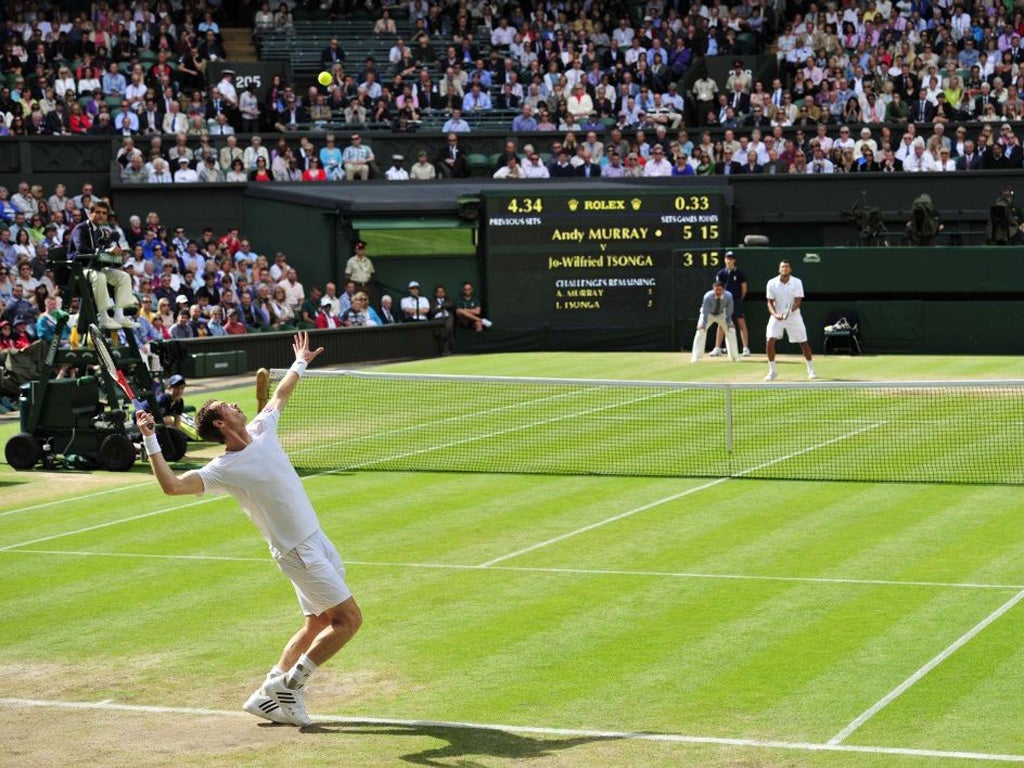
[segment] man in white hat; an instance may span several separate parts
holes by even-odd
[[[174,174],[174,183],[195,183],[199,182],[199,178],[197,172],[190,167],[190,160],[186,157],[178,157],[178,169]]]
[[[315,318],[315,326],[319,329],[328,329],[341,327],[340,318],[333,313],[332,298],[325,296],[320,299],[320,306]]]
[[[409,181],[409,173],[403,166],[404,160],[404,156],[397,154],[392,157],[393,164],[386,172],[386,178],[391,181]]]
[[[230,104],[232,108],[236,108],[238,104],[238,99],[237,92],[233,83],[235,73],[233,69],[227,68],[221,72],[221,78],[216,87],[219,91],[222,98]]]
[[[400,304],[403,316],[406,321],[424,321],[428,319],[430,308],[430,304],[427,298],[420,296],[419,290],[420,286],[417,281],[411,281],[408,285],[409,295],[403,298]]]

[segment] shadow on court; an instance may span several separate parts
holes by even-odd
[[[514,759],[528,759],[548,757],[556,752],[592,742],[609,741],[611,737],[535,738],[496,729],[478,728],[466,728],[433,724],[407,725],[334,722],[327,721],[302,729],[302,733],[334,733],[346,735],[367,734],[378,736],[397,736],[428,737],[447,743],[442,746],[401,756],[402,761],[416,765],[447,766],[451,763],[437,761],[459,758],[459,767],[471,768],[480,764],[464,760],[469,755]]]

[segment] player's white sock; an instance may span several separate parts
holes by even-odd
[[[276,664],[275,664],[268,673],[267,678],[269,679],[283,675],[286,671]]]
[[[309,678],[317,669],[317,665],[313,662],[303,653],[292,668],[286,675],[284,683],[289,689],[296,690],[301,688],[305,685]]]
[[[807,361],[806,362],[807,366],[808,374],[812,375],[815,374],[814,368],[813,361],[809,360]]]
[[[769,371],[772,373],[776,373],[776,361],[772,360],[768,362],[769,366]]]

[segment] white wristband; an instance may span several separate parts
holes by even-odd
[[[147,456],[151,456],[162,452],[162,448],[160,447],[158,439],[155,433],[154,434],[144,435],[143,438],[143,442]]]
[[[304,373],[308,364],[305,360],[296,360],[289,369],[290,372],[295,372],[300,378]]]

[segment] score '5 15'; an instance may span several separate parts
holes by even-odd
[[[720,266],[721,260],[718,251],[711,251],[707,252],[684,252],[682,255],[682,266],[687,268],[692,267],[715,267]]]
[[[713,241],[718,240],[720,233],[719,224],[703,224],[698,226],[687,224],[682,226],[682,238],[685,242],[691,240],[695,237],[703,241]]]

